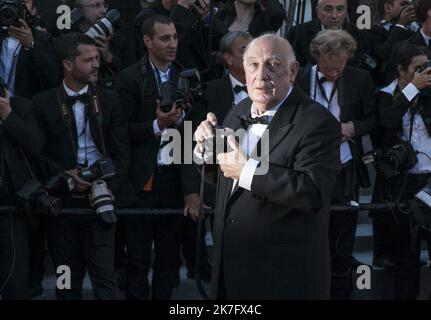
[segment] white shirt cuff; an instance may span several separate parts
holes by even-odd
[[[253,181],[254,174],[260,162],[254,159],[249,159],[246,163],[241,172],[240,177],[238,183],[239,187],[241,187],[247,190],[251,191],[252,179]]]
[[[161,136],[161,134],[162,134],[164,130],[162,130],[158,127],[157,120],[156,118],[153,122],[153,130],[155,135],[157,136]]]
[[[419,94],[419,90],[416,88],[414,84],[410,83],[402,90],[402,92],[409,102],[410,102]]]
[[[402,28],[406,30],[408,29],[403,25],[399,24],[397,24],[394,26]]]

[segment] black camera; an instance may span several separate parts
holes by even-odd
[[[426,70],[426,69],[431,67],[431,60],[429,60],[423,64],[422,65],[418,67],[416,71],[420,73],[421,73]],[[431,71],[430,72],[431,74]]]
[[[33,212],[37,212],[51,215],[56,216],[60,214],[62,210],[62,204],[61,200],[55,197],[50,196],[47,190],[39,181],[33,180],[28,180],[21,189],[16,195],[17,197],[18,207],[22,209],[23,213],[28,217],[32,216]]]
[[[192,103],[196,100],[202,99],[204,90],[203,86],[200,82],[200,76],[199,71],[195,68],[182,71],[179,75],[178,81],[176,85],[174,83],[167,81],[161,84],[160,89],[161,98],[160,109],[164,112],[169,112],[172,108],[173,104],[176,103],[177,107],[182,107],[186,109],[188,108],[187,104]]]
[[[21,26],[19,19],[25,19],[25,7],[22,0],[0,0],[0,27],[3,31],[12,25],[17,26]]]
[[[90,182],[96,180],[103,179],[107,179],[115,176],[115,169],[111,158],[102,158],[90,166],[79,169],[79,177],[84,180]]]
[[[100,216],[103,221],[110,224],[117,221],[115,213],[114,201],[106,183],[104,180],[115,176],[115,169],[112,160],[109,158],[102,158],[90,166],[80,169],[78,174],[81,179],[91,182],[90,202],[92,206]]]
[[[120,13],[117,9],[113,9],[108,12],[105,17],[96,22],[86,33],[86,35],[90,36],[92,38],[99,36],[107,37],[111,32],[112,34],[115,28],[119,27],[120,21]]]
[[[413,148],[409,142],[404,141],[400,141],[400,143],[384,151],[378,149],[369,152],[363,155],[362,159],[365,164],[372,163],[376,167],[377,171],[382,172],[386,179],[392,178],[402,172],[411,169],[417,162],[416,152]]]

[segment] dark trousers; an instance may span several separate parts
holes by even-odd
[[[417,237],[416,241],[412,244],[412,235],[411,230],[412,216],[395,211],[393,218],[395,220],[394,227],[394,235],[393,240],[396,249],[394,263],[394,295],[395,299],[414,299],[419,295],[420,285],[420,237]],[[406,200],[413,199],[416,193],[420,191],[431,177],[431,174],[408,174],[405,180],[405,174],[399,174],[390,185],[390,192],[386,195],[394,195],[397,197],[401,192],[401,200]],[[401,189],[403,185],[405,186],[403,190]]]
[[[23,218],[14,214],[0,214],[0,294],[3,299],[19,299],[21,300],[29,298],[28,281],[28,258],[29,254],[28,241],[28,222]]]
[[[129,216],[125,218],[126,244],[128,257],[126,274],[127,290],[127,299],[149,299],[150,293],[148,279],[148,272],[152,266],[153,271],[151,299],[171,300],[173,287],[177,278],[181,263],[180,254],[180,245],[181,215],[144,215],[140,216]],[[184,208],[184,200],[181,185],[180,167],[173,165],[165,167],[157,168],[154,174],[152,191],[138,193],[138,200],[133,206],[137,208],[146,208],[161,209],[165,208],[180,209]],[[155,252],[154,261],[152,264],[152,250],[153,240]]]
[[[87,268],[90,277],[94,293],[94,298],[106,300],[117,298],[116,291],[116,285],[114,269],[114,238],[115,226],[103,222],[99,217],[91,216],[60,216],[48,218],[48,244],[52,259],[56,271],[58,266],[65,265],[71,268],[71,289],[56,290],[57,299],[66,300],[78,300],[82,299],[82,282]]]
[[[182,223],[182,234],[181,238],[182,246],[182,251],[186,264],[187,270],[195,271],[196,261],[196,250],[197,228],[197,222],[193,221],[190,217],[184,217]],[[206,232],[205,225],[205,220],[203,220],[202,223],[200,244],[201,248],[201,254],[199,264],[201,275],[205,273],[209,273],[211,268],[209,261],[208,253],[205,241],[205,236]]]
[[[331,281],[331,295],[332,299],[348,299],[353,289],[352,268],[351,264],[352,260],[354,242],[358,217],[358,211],[331,211],[330,215],[329,234],[332,272]],[[356,177],[353,161],[349,161],[343,165],[338,177],[332,196],[332,204],[348,204],[351,200],[358,201],[358,196],[359,186]]]
[[[44,265],[45,253],[45,229],[44,218],[45,217],[41,216],[34,217],[37,221],[36,225],[29,225],[29,254],[30,252],[29,261],[29,282],[30,288],[40,285],[42,285],[42,283],[45,271]]]

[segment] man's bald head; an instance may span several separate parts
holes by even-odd
[[[249,96],[261,113],[274,107],[283,101],[293,84],[298,71],[298,66],[293,49],[287,40],[276,35],[268,34],[255,39],[248,45],[244,54],[244,66]]]
[[[340,29],[345,21],[347,14],[347,4],[348,4],[347,0],[319,0],[316,7],[316,13],[321,23],[325,29]]]

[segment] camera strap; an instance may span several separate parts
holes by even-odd
[[[334,97],[337,91],[337,82],[334,83],[329,99],[327,96],[324,88],[322,82],[323,82],[320,78],[319,80],[319,75],[316,67],[315,79],[314,94],[314,99],[316,102],[317,88],[318,85],[319,89],[319,90],[324,100],[328,103],[327,107],[328,111],[332,112],[331,111],[331,105]]]

